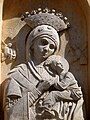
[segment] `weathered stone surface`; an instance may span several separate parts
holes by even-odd
[[[87,59],[90,59],[89,58],[89,54],[87,58],[87,49],[88,47],[88,54],[89,52],[89,47],[90,43],[87,48],[87,42],[88,41],[89,44],[89,40],[90,37],[88,33],[89,33],[89,20],[90,22],[89,17],[90,15],[88,14],[89,8],[88,1],[84,0],[85,1],[73,1],[69,0],[68,2],[65,0],[61,2],[62,1],[57,1],[57,4],[54,0],[52,1],[50,0],[46,2],[39,1],[33,0],[32,2],[28,0],[29,1],[25,3],[25,1],[12,1],[12,4],[8,3],[10,2],[6,0],[4,1],[3,22],[2,41],[5,41],[5,43],[11,42],[12,43],[15,45],[16,40],[17,42],[17,53],[18,55],[17,62],[11,63],[8,64],[3,62],[2,65],[2,82],[6,77],[8,72],[11,68],[12,67],[16,65],[14,64],[18,64],[21,63],[25,61],[25,52],[25,46],[23,46],[23,43],[25,43],[24,38],[26,37],[27,33],[30,29],[29,30],[28,26],[24,26],[25,25],[24,21],[23,24],[20,20],[20,15],[26,11],[29,11],[29,13],[32,9],[37,8],[42,6],[43,8],[47,6],[48,4],[49,8],[54,8],[59,11],[63,11],[61,12],[65,14],[64,15],[68,17],[70,24],[71,22],[71,27],[68,32],[62,33],[61,38],[61,46],[60,55],[64,56],[69,62],[70,64],[70,70],[75,76],[79,83],[82,87],[85,94],[84,96],[85,96],[86,105],[87,107],[89,103],[87,102],[89,101],[87,96],[89,96],[89,87],[88,87],[90,84],[88,80],[90,78],[87,75],[87,74],[89,70],[87,72],[87,65],[88,67],[89,65],[89,60],[88,61],[88,65],[87,64]],[[23,7],[18,7],[21,5]],[[23,36],[22,39],[21,38],[20,40],[21,36]],[[88,91],[87,93],[84,91]],[[9,10],[6,9],[10,8],[9,9]],[[9,37],[10,39],[7,38]],[[74,4],[74,8],[73,6]],[[20,57],[19,55],[20,53]]]
[[[51,119],[77,119],[79,118],[84,120],[85,119],[83,109],[82,110],[83,104],[83,95],[82,91],[77,82],[77,81],[71,72],[69,72],[69,64],[65,58],[60,56],[61,55],[54,55],[56,54],[60,51],[61,43],[58,33],[58,31],[60,32],[65,29],[68,28],[67,24],[62,17],[57,16],[57,14],[47,11],[42,10],[42,12],[38,12],[33,15],[28,14],[28,15],[23,18],[26,23],[30,26],[32,30],[27,35],[25,43],[21,44],[24,46],[25,44],[25,54],[26,58],[25,61],[26,63],[21,64],[10,71],[8,76],[6,80],[6,83],[4,91],[4,98],[3,102],[4,116],[5,120],[17,120],[15,119],[22,120],[31,120],[35,119],[38,120],[42,119],[46,119],[50,120]],[[56,26],[56,21],[60,21],[60,26]],[[48,19],[44,20],[46,15],[47,17],[48,15]],[[53,15],[54,16],[53,21],[51,20]],[[10,48],[6,46],[8,50]],[[38,25],[38,21],[39,19],[39,23]],[[3,53],[7,53],[7,51]],[[57,109],[57,105],[58,103],[58,107]]]

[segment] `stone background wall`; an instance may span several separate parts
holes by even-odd
[[[1,82],[1,89],[3,86],[3,84],[9,70],[17,64],[21,63],[25,61],[25,45],[24,47],[25,38],[27,34],[30,29],[29,27],[25,25],[26,24],[19,19],[24,12],[29,11],[29,12],[40,7],[43,8],[47,7],[50,9],[56,9],[57,12],[61,11],[63,14],[63,15],[67,17],[71,25],[71,28],[67,31],[60,33],[61,43],[61,48],[60,55],[64,56],[69,62],[70,64],[70,71],[74,74],[77,79],[79,83],[82,87],[84,95],[87,113],[88,120],[89,120],[90,114],[89,116],[90,106],[90,81],[89,83],[90,75],[89,73],[90,69],[89,67],[90,63],[90,1],[88,0],[41,0],[0,0],[0,39],[6,43],[12,42],[14,48],[17,48],[17,58],[13,63],[9,63],[9,61],[2,62],[1,65],[1,79],[0,84]],[[0,93],[0,101],[2,101],[2,98],[3,88],[1,92]],[[0,106],[2,106],[2,102],[0,102]],[[3,117],[3,112],[1,114]]]

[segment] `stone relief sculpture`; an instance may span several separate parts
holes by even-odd
[[[13,48],[12,50],[12,43],[4,44],[6,43],[2,42],[2,50],[1,57],[2,55],[1,59],[2,58],[1,60],[2,62],[6,60],[7,59],[10,61],[14,60],[16,57],[16,52]]]
[[[66,59],[58,55],[58,51],[60,50],[60,41],[58,32],[59,32],[66,29],[71,26],[70,25],[67,21],[67,20],[66,16],[65,19],[61,13],[55,13],[55,10],[49,11],[51,10],[47,9],[42,10],[39,8],[38,10],[34,10],[30,15],[27,11],[26,14],[22,16],[22,20],[23,20],[30,26],[31,30],[28,35],[26,41],[26,62],[17,66],[9,72],[6,82],[6,84],[4,94],[4,102],[3,104],[5,120],[84,120],[83,111],[83,95],[80,87],[75,79],[74,75],[70,72],[69,71],[69,64]]]

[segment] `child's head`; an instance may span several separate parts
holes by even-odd
[[[69,68],[69,64],[65,58],[58,55],[54,55],[50,56],[46,61],[45,64],[46,66],[50,66],[52,70],[56,72],[58,74],[60,74],[63,70],[64,73],[68,72]]]

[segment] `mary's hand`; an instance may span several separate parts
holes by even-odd
[[[38,90],[42,93],[43,93],[49,89],[51,85],[50,86],[50,82],[46,81],[43,81],[39,83],[37,87]]]

